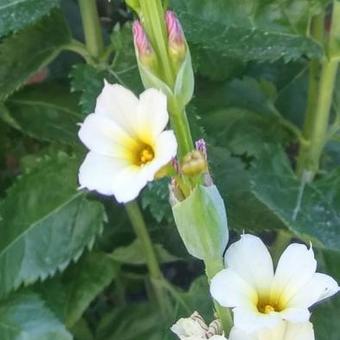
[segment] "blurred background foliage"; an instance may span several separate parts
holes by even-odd
[[[124,209],[109,198],[77,190],[77,172],[86,151],[77,138],[78,124],[93,110],[104,79],[122,84],[139,93],[142,87],[135,59],[131,30],[133,15],[121,0],[97,1],[106,47],[104,55],[94,62],[85,63],[86,53],[74,45],[74,39],[84,40],[79,9],[76,0],[0,0],[0,300],[0,340],[53,340],[174,339],[168,328],[176,319],[197,309],[210,320],[213,316],[202,264],[187,254],[174,224],[168,201],[167,180],[152,183],[141,193],[140,202],[165,276],[170,282],[168,289],[172,298],[171,315],[167,321],[161,319],[151,294],[142,251],[135,237]],[[232,242],[244,231],[259,234],[272,247],[274,258],[280,251],[280,245],[292,239],[313,242],[321,270],[340,280],[340,134],[336,124],[322,157],[321,170],[314,182],[303,187],[293,171],[298,150],[298,134],[303,124],[306,108],[309,59],[322,59],[325,52],[320,44],[308,36],[309,17],[329,5],[327,0],[229,0],[170,0],[169,5],[180,17],[192,53],[196,78],[195,96],[188,109],[190,122],[195,139],[203,137],[207,140],[211,173],[226,203]],[[340,296],[318,308],[313,315],[317,340],[338,340],[340,307]],[[332,122],[339,122],[340,89],[337,85],[332,111]]]

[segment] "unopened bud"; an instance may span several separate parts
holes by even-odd
[[[197,150],[191,152],[184,157],[181,170],[184,175],[191,176],[199,175],[200,174],[207,171],[207,162],[203,153]]]
[[[173,11],[168,10],[165,15],[166,24],[167,28],[168,36],[168,47],[170,56],[175,63],[179,63],[183,61],[186,53],[186,44],[184,35],[183,30],[179,21],[177,17]]]
[[[205,140],[202,138],[198,140],[195,143],[196,150],[200,151],[204,156],[207,161],[207,149]]]
[[[137,55],[137,57],[140,61],[144,65],[152,68],[156,66],[157,62],[156,55],[153,49],[145,31],[142,25],[139,20],[136,20],[133,24],[133,31],[134,43]]]

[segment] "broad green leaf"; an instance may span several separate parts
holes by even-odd
[[[55,316],[47,307],[42,299],[38,295],[28,291],[25,291],[10,295],[7,299],[0,302],[0,328],[1,340],[72,340],[72,336]]]
[[[123,264],[142,265],[146,264],[142,246],[138,240],[136,240],[129,245],[125,247],[120,247],[114,250],[111,256],[114,260],[118,262]],[[158,259],[160,263],[168,263],[175,262],[181,259],[170,254],[162,245],[158,244],[154,244],[155,251]]]
[[[320,179],[311,184],[304,185],[300,183],[292,171],[289,161],[281,148],[277,146],[271,146],[267,145],[267,151],[257,164],[251,176],[252,190],[257,199],[267,206],[282,222],[285,226],[297,235],[304,239],[313,241],[315,244],[329,249],[338,250],[340,246],[340,231],[339,227],[340,219],[340,173],[339,169]]]
[[[105,72],[101,72],[97,70],[93,66],[85,64],[78,64],[73,67],[70,75],[71,79],[71,90],[74,92],[81,92],[79,104],[81,108],[82,112],[88,114],[94,112],[97,97],[100,93],[104,85]]]
[[[169,199],[169,180],[166,178],[160,180],[149,183],[146,189],[142,192],[142,196],[141,200],[143,209],[149,210],[152,215],[158,223],[162,222],[164,220],[171,224],[173,220]]]
[[[138,94],[143,90],[137,65],[132,38],[131,25],[128,24],[122,27],[116,26],[114,29],[111,36],[111,43],[115,53],[112,65],[98,69],[97,69],[90,65],[82,64],[76,64],[70,74],[71,80],[71,87],[72,91],[81,92],[80,103],[81,108],[84,113],[90,113],[94,111],[96,100],[104,85],[104,79],[111,83],[118,83],[130,89]]]
[[[77,134],[78,128],[77,124],[83,120],[83,116],[80,114],[77,102],[78,100],[75,96],[71,95],[68,88],[54,83],[31,86],[27,87],[11,96],[6,102],[6,106],[9,110],[11,119],[15,122],[10,125],[19,128],[23,132],[37,139],[41,140],[58,142],[66,144],[74,144],[78,143],[78,139]]]
[[[121,27],[116,25],[111,35],[111,41],[113,48],[115,52],[114,59],[111,68],[109,72],[113,77],[115,82],[117,82],[133,91],[137,94],[143,91],[143,86],[139,74],[133,41],[132,29],[132,25],[128,23]]]
[[[15,32],[32,23],[48,13],[55,7],[59,5],[60,0],[0,0],[0,37],[4,36],[11,32]]]
[[[101,231],[104,215],[103,207],[98,203],[87,200],[85,194],[77,189],[77,177],[79,161],[64,154],[60,154],[53,157],[41,160],[41,164],[35,167],[32,172],[24,175],[10,188],[5,199],[0,203],[0,214],[3,218],[0,222],[0,296],[5,294],[23,284],[29,284],[52,275],[57,271],[65,269],[71,260],[77,260],[85,248],[93,244],[96,234]]]
[[[219,0],[213,1],[173,0],[169,2],[176,11],[181,19],[188,42],[205,50],[214,51],[222,55],[245,61],[253,60],[260,61],[273,61],[283,57],[286,62],[304,55],[319,58],[322,54],[322,49],[316,42],[305,36],[310,15],[319,12],[319,6],[312,6],[309,1],[301,0],[268,1],[264,2],[258,1],[247,2],[234,0],[229,1]]]
[[[102,340],[115,340],[119,339],[130,340],[159,340],[164,338],[163,332],[167,331],[167,327],[162,319],[158,309],[150,304],[145,303],[141,304],[129,304],[129,306],[117,308],[112,311],[101,320],[96,333],[95,339]]]
[[[62,46],[68,43],[71,38],[63,16],[59,11],[53,11],[50,15],[43,18],[33,26],[30,27],[6,38],[0,44],[0,100],[4,100],[17,89],[22,86],[29,77],[41,68],[49,63],[61,52]]]
[[[37,286],[36,290],[44,297],[48,304],[60,319],[63,320],[68,327],[72,327],[81,317],[90,304],[96,297],[100,293],[110,284],[117,274],[119,265],[107,254],[103,253],[96,252],[89,253],[82,257],[78,263],[72,265],[61,275]]]
[[[66,324],[71,327],[77,321],[78,321],[84,312],[97,295],[103,291],[112,281],[117,274],[118,270],[118,266],[114,262],[109,255],[102,253],[93,253],[87,255],[79,262],[66,271],[62,278],[62,282],[66,292],[66,299],[64,307],[65,308]]]
[[[211,164],[211,174],[214,182],[217,186],[225,202],[228,216],[228,223],[230,228],[238,230],[239,232],[271,230],[285,227],[282,221],[277,217],[275,213],[258,199],[252,191],[249,171],[239,158],[232,157],[226,149],[218,147],[208,147],[208,154]]]
[[[209,136],[218,145],[227,147],[233,154],[240,155],[245,154],[260,157],[264,143],[276,142],[282,144],[286,144],[289,140],[290,134],[282,125],[278,116],[274,115],[269,116],[246,110],[234,107],[210,113],[204,118],[203,123]]]

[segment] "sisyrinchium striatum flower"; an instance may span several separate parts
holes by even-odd
[[[212,296],[223,306],[233,308],[235,327],[248,332],[255,332],[262,329],[275,327],[282,321],[301,323],[308,321],[310,316],[309,307],[318,302],[338,292],[339,288],[337,283],[330,276],[316,272],[317,263],[312,248],[308,249],[305,245],[296,243],[289,245],[280,258],[275,272],[270,254],[263,242],[257,237],[245,233],[241,239],[230,246],[225,255],[225,262],[226,268],[218,273],[213,277],[210,288]]]
[[[81,188],[93,190],[105,195],[114,195],[118,202],[127,202],[136,198],[141,190],[148,182],[153,180],[158,171],[176,156],[177,144],[173,131],[165,129],[168,122],[167,101],[166,96],[156,89],[149,89],[143,92],[138,98],[129,90],[117,84],[110,84],[105,81],[104,87],[96,102],[95,112],[89,115],[81,125],[79,137],[86,147],[90,150],[79,170],[79,180]]]
[[[268,329],[264,329],[250,334],[246,332],[234,327],[231,331],[230,335],[229,340],[315,340],[313,326],[311,322],[297,323],[293,323],[285,321],[281,321],[278,325],[272,328]]]

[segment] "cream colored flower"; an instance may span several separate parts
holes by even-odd
[[[259,331],[255,333],[249,334],[241,330],[234,327],[231,331],[230,335],[229,340],[315,340],[314,332],[312,323],[308,322],[300,323],[290,323],[285,321],[281,321],[277,326],[271,329],[266,329]]]
[[[227,340],[222,334],[223,332],[221,328],[220,322],[216,320],[211,323],[208,327],[200,314],[195,312],[188,318],[182,318],[177,321],[170,329],[182,340],[200,340],[204,339],[215,340]]]
[[[176,155],[177,143],[173,131],[163,131],[168,123],[167,101],[166,96],[156,89],[148,89],[137,98],[131,91],[117,84],[110,84],[105,81],[105,85],[97,100],[95,112],[87,117],[81,126],[79,133],[80,140],[90,149],[79,171],[79,180],[81,187],[95,190],[104,195],[114,195],[118,202],[126,202],[135,199],[141,190],[148,182],[153,180],[157,171],[169,162]]]
[[[310,314],[308,308],[315,303],[340,291],[338,285],[330,276],[316,272],[317,265],[312,248],[308,249],[305,245],[295,243],[288,246],[280,258],[275,274],[271,257],[263,242],[257,237],[245,234],[241,239],[230,246],[226,253],[225,258],[226,269],[221,271],[212,279],[210,288],[212,296],[223,306],[233,308],[235,326],[249,333],[264,329],[272,328],[278,325],[283,319],[295,323],[305,322],[309,320]]]

